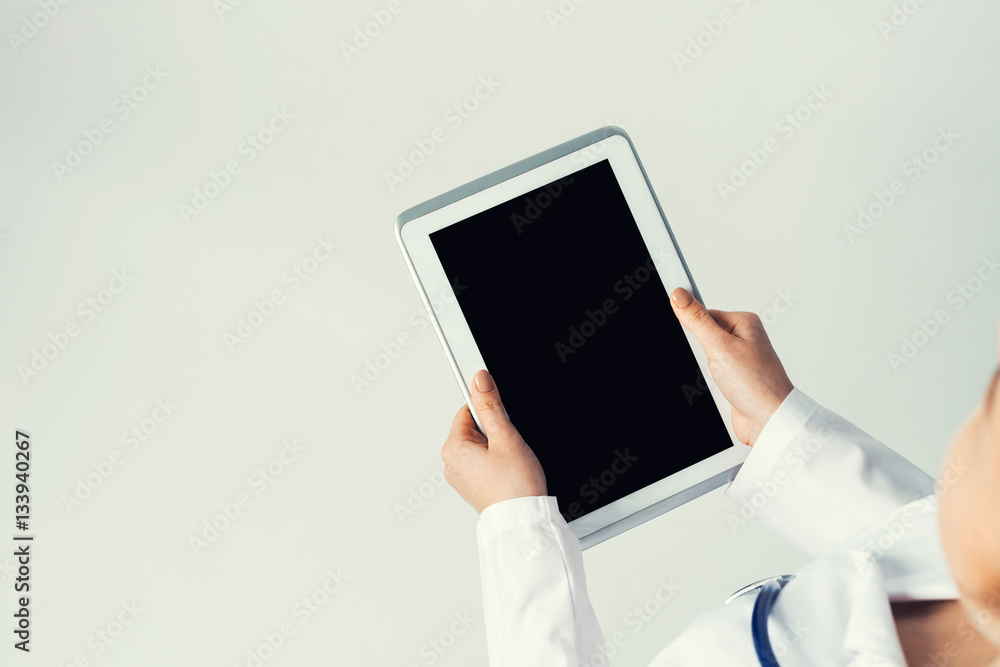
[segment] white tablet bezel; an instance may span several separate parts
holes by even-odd
[[[699,295],[628,136],[621,129],[608,127],[520,162],[403,213],[396,222],[396,237],[427,311],[476,421],[469,387],[476,372],[486,366],[429,237],[431,233],[563,178],[607,158],[668,293],[676,287],[684,287]],[[731,407],[713,382],[701,345],[685,329],[685,334],[699,366],[707,389],[722,416],[733,446],[618,500],[568,523],[585,549],[732,480],[750,449],[736,439],[731,426]],[[692,388],[699,378],[691,378]]]

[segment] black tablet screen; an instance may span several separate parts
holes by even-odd
[[[731,446],[727,430],[707,389],[610,164],[606,159],[551,184],[432,233],[430,237],[485,362],[495,378],[509,416],[544,467],[550,496],[555,494],[564,517],[569,521],[606,505]]]

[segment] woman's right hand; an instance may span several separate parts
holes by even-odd
[[[685,288],[676,288],[671,294],[671,302],[675,313],[682,325],[696,337],[706,353],[711,374],[722,393],[733,407],[732,421],[734,432],[739,440],[752,446],[766,423],[791,391],[793,387],[767,336],[760,318],[754,313],[707,310]]]

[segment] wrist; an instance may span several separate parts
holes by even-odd
[[[788,396],[793,391],[794,387],[791,382],[786,380],[783,384],[776,388],[771,392],[760,423],[761,429],[768,422]]]
[[[733,427],[737,437],[741,441],[750,446],[754,446],[759,436],[794,389],[790,382],[779,388],[770,389],[755,401],[756,409],[751,412],[742,411],[734,406],[733,411]]]

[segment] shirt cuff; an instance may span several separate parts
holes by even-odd
[[[565,520],[559,512],[556,497],[552,496],[525,496],[495,503],[489,506],[480,514],[479,527],[487,537],[492,537],[501,532],[519,527],[558,523],[565,524]]]
[[[797,388],[793,389],[765,425],[736,477],[727,491],[727,495],[741,497],[745,491],[757,489],[746,489],[757,481],[766,478],[772,473],[788,446],[813,415],[819,406],[816,402]]]

